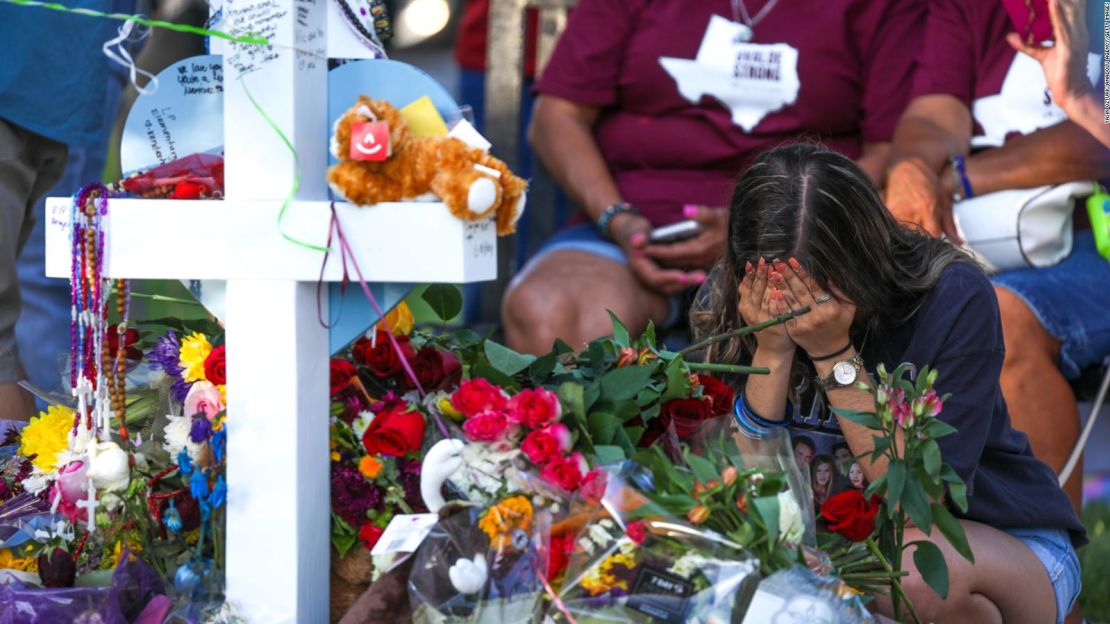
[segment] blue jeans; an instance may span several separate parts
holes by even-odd
[[[1081,589],[1081,579],[1079,561],[1066,530],[1060,529],[1002,528],[1001,530],[1013,536],[1024,543],[1040,559],[1047,573],[1055,594],[1057,624],[1062,624],[1074,606]]]
[[[1084,369],[1101,361],[1110,351],[1110,263],[1097,252],[1091,230],[1075,232],[1073,252],[1059,265],[1041,269],[1021,269],[1004,272],[992,277],[992,283],[1005,287],[1019,296],[1031,309],[1047,332],[1061,342],[1060,367],[1066,378],[1075,378]]]

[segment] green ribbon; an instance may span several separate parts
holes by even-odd
[[[270,45],[270,41],[266,38],[253,33],[241,36],[233,35],[222,31],[212,30],[185,24],[181,24],[145,18],[141,16],[118,13],[108,13],[80,7],[69,7],[59,3],[49,2],[43,2],[36,0],[3,0],[1,1],[20,6],[37,7],[62,12],[131,22],[150,27],[162,28],[179,32],[219,38],[235,43],[259,45]]]
[[[311,250],[321,252],[328,252],[329,248],[301,241],[285,233],[282,227],[284,217],[295,196],[300,184],[301,176],[299,157],[295,148],[285,134],[253,97],[245,82],[240,77],[239,81],[253,106],[266,122],[277,134],[290,151],[294,159],[295,173],[293,184],[282,205],[277,217],[277,226],[280,234],[286,241]]]

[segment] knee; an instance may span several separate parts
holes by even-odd
[[[512,283],[502,299],[502,320],[513,342],[519,342],[526,337],[528,343],[548,342],[544,347],[550,347],[552,341],[561,334],[566,327],[574,323],[574,312],[572,303],[565,298],[559,288],[553,288],[542,279],[530,279],[526,278]]]
[[[1007,288],[994,286],[998,298],[1005,350],[1004,370],[1028,366],[1054,365],[1055,354],[1058,349],[1057,341],[1050,335],[1024,300]]]

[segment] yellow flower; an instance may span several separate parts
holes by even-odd
[[[51,406],[37,417],[32,417],[28,425],[23,429],[20,439],[21,444],[19,452],[25,457],[35,456],[32,464],[45,472],[52,472],[56,468],[58,452],[68,450],[68,435],[74,424],[74,410],[61,406]]]
[[[393,308],[377,325],[377,329],[383,331],[390,331],[397,337],[410,335],[414,327],[414,317],[409,307],[405,301],[401,301],[398,305]]]
[[[0,549],[0,569],[11,569],[26,572],[32,572],[37,571],[37,563],[34,557],[17,558],[13,555],[10,549]]]
[[[114,564],[111,569],[119,568],[123,552],[124,545],[130,550],[131,556],[130,560],[134,560],[134,554],[142,551],[141,543],[129,535],[126,539],[122,539],[116,543],[113,552],[113,558]]]
[[[330,454],[330,458],[332,462],[338,462],[341,458],[340,454],[336,451],[332,451]]]
[[[221,384],[216,386],[217,390],[219,391],[221,398],[221,402],[225,407],[227,404],[226,389],[226,385]]]
[[[463,419],[463,415],[454,408],[449,396],[441,398],[437,403],[437,406],[442,413],[456,422],[461,422]]]
[[[512,534],[517,530],[530,531],[533,509],[530,501],[525,496],[516,496],[505,500],[490,508],[485,515],[479,522],[479,528],[489,537],[492,547],[496,550],[503,549],[512,543]]]
[[[379,476],[382,470],[382,465],[380,461],[371,456],[365,456],[360,460],[358,468],[361,474],[369,479],[374,479]]]
[[[182,375],[185,382],[206,381],[204,367],[205,361],[212,350],[212,346],[206,337],[199,332],[195,332],[181,341],[179,365],[182,370]]]

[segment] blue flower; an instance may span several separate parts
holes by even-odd
[[[199,502],[203,502],[208,494],[208,482],[206,477],[201,470],[197,470],[192,473],[190,480],[190,494]]]
[[[181,530],[183,526],[183,523],[180,514],[176,508],[173,500],[171,500],[168,508],[163,517],[166,528],[175,533]]]
[[[181,475],[186,476],[193,472],[193,468],[191,460],[186,448],[183,447],[179,453],[177,459],[178,468]]]
[[[226,425],[221,429],[213,433],[210,442],[211,447],[215,461],[219,463],[223,461],[226,449],[227,435],[227,430]]]
[[[207,500],[208,504],[214,508],[218,508],[226,502],[227,488],[223,475],[219,475]]]
[[[201,500],[199,505],[202,523],[206,523],[210,516],[211,508],[205,500]],[[202,525],[202,531],[204,528]]]

